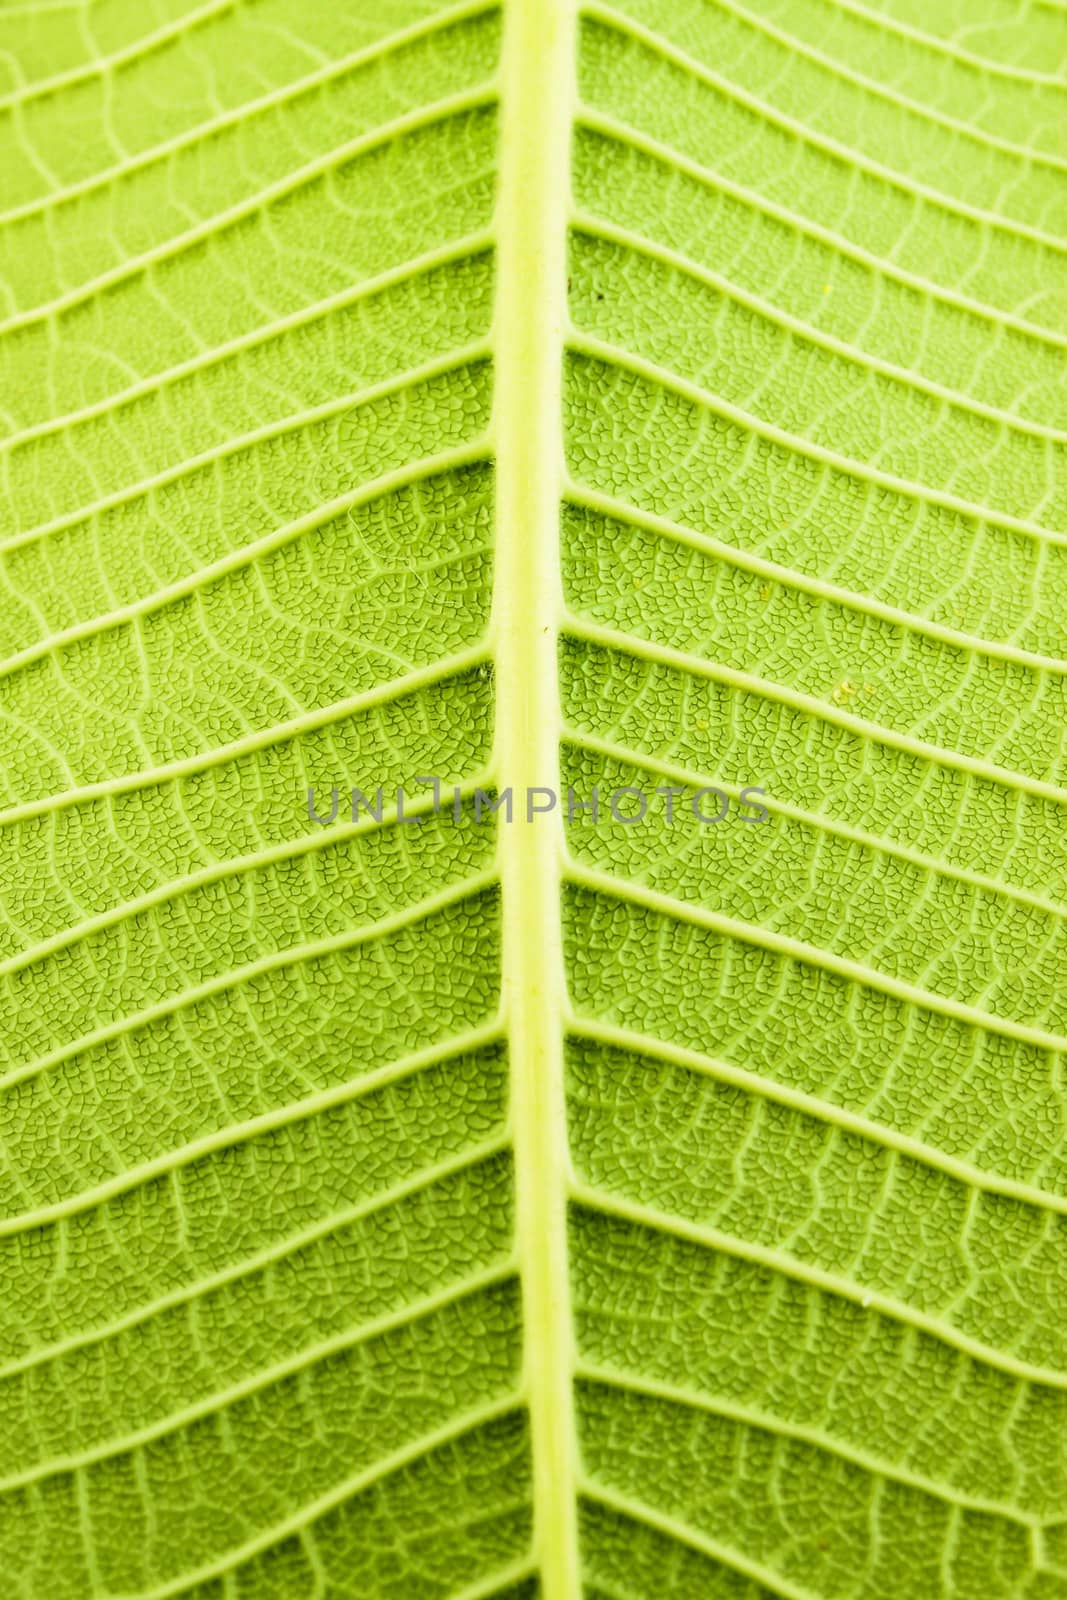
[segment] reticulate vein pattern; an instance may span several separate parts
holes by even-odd
[[[1067,11],[1042,0],[602,0],[13,0],[0,15],[0,1591],[25,1600],[1067,1600]],[[727,812],[711,826],[687,797],[716,789]],[[527,785],[560,797],[527,822]]]

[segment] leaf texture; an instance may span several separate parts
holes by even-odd
[[[1067,1600],[1067,626],[1067,15],[1060,0],[477,0],[1,0],[0,45],[0,1591],[21,1600]],[[687,797],[716,786],[727,802],[723,826],[701,823]],[[607,809],[614,790],[657,796],[636,825]],[[765,824],[738,815],[747,785],[764,790]],[[561,803],[528,820],[525,790],[542,786]]]

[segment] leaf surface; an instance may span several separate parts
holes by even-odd
[[[0,37],[0,1590],[23,1600],[1067,1600],[1067,966],[1067,17],[1057,0],[880,0],[460,0],[3,0]]]

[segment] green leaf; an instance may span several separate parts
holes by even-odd
[[[186,0],[0,0],[0,1592],[25,1600],[1067,1600],[1067,924],[1067,14],[1058,0],[585,0]]]

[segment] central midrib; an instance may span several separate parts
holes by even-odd
[[[533,1460],[534,1540],[544,1600],[579,1600],[581,1589],[577,1533],[577,1452],[572,1389],[574,1358],[566,1236],[568,1174],[563,1065],[564,980],[561,913],[563,834],[561,806],[527,821],[527,790],[558,787],[560,717],[557,648],[562,608],[559,522],[563,487],[562,372],[565,333],[570,144],[576,99],[576,0],[506,0],[501,83],[501,137],[495,342],[496,561],[492,624],[497,690],[494,764],[497,782],[514,793],[514,820],[497,824],[503,905],[503,980],[512,1076],[511,1113],[516,1173],[517,1245],[522,1277],[525,1330],[524,1389],[530,1417]]]

